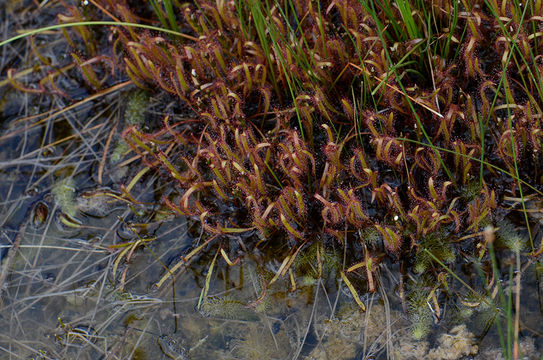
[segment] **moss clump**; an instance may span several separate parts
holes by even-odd
[[[124,139],[119,139],[110,157],[110,161],[114,164],[119,162],[123,157],[124,155],[130,151],[130,147],[129,146]]]
[[[507,219],[502,219],[499,224],[498,230],[496,232],[496,239],[499,245],[503,246],[514,252],[526,250],[528,244],[528,240],[527,236],[523,236],[516,229],[512,222]]]
[[[411,289],[408,295],[408,312],[409,318],[412,324],[411,327],[411,333],[413,337],[418,340],[427,336],[432,326],[433,318],[432,312],[428,305],[428,292],[426,287],[420,282],[412,283]]]
[[[425,236],[419,241],[420,247],[415,258],[414,271],[418,273],[423,273],[429,269],[435,261],[433,257],[427,252],[429,252],[443,263],[452,263],[455,259],[455,254],[454,249],[450,241],[451,236],[449,233],[442,231],[438,231]],[[425,248],[428,251],[424,251]]]
[[[145,119],[145,111],[148,105],[149,97],[148,93],[140,89],[134,91],[130,94],[129,98],[124,115],[125,122],[129,125],[134,125],[138,126],[142,125]]]
[[[293,266],[297,274],[301,276],[303,284],[304,285],[312,286],[320,277],[333,278],[337,275],[337,271],[341,268],[341,255],[335,252],[334,250],[326,248],[319,243],[314,243],[297,256]]]
[[[377,248],[381,246],[382,244],[382,237],[377,230],[373,227],[366,227],[366,228],[362,230],[360,236],[361,238],[368,247],[373,248]]]

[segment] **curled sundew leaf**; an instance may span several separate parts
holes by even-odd
[[[243,84],[243,93],[245,96],[250,93],[253,89],[253,78],[249,67],[250,65],[245,62],[232,68],[230,75],[237,78],[240,84]]]
[[[418,147],[415,151],[415,157],[414,155],[415,164],[426,172],[432,175],[432,176],[436,176],[441,168],[441,165],[439,161],[436,157],[434,152],[430,148],[426,147]]]
[[[335,202],[331,202],[323,197],[321,194],[315,194],[314,197],[323,204],[323,209],[321,212],[321,216],[325,223],[329,223],[333,225],[339,224],[343,219],[343,214],[341,205]]]
[[[401,236],[389,227],[380,225],[376,223],[374,226],[379,232],[383,238],[385,244],[388,249],[393,253],[397,253],[401,245],[402,241]]]
[[[514,168],[514,163],[518,161],[519,155],[519,151],[521,150],[521,146],[519,143],[519,137],[515,130],[512,131],[508,129],[503,132],[499,140],[498,145],[498,151],[501,158],[507,163],[510,168]],[[512,174],[516,171],[511,170]],[[511,140],[514,139],[514,141]]]
[[[396,168],[400,168],[403,164],[403,145],[399,141],[394,138],[380,136],[382,137],[377,137],[372,140],[376,147],[376,157],[379,159]]]
[[[339,170],[343,167],[340,158],[341,153],[343,146],[335,142],[330,128],[327,124],[320,125],[325,129],[328,137],[328,142],[324,148],[324,152],[331,164],[335,166],[335,168]]]
[[[15,74],[16,70],[12,68],[11,68],[6,71],[7,79],[12,86],[19,91],[23,92],[32,93],[36,93],[36,94],[45,92],[45,88],[38,88],[38,89],[25,86],[20,82],[16,81],[17,75],[19,74]]]
[[[425,217],[421,214],[422,209],[420,205],[416,205],[415,207],[408,212],[407,216],[415,223],[416,227],[416,233],[418,234],[422,234],[426,221]]]
[[[220,253],[224,260],[226,261],[229,266],[233,266],[240,262],[240,257],[237,258],[233,261],[229,258],[224,249],[221,248],[220,251]]]
[[[336,191],[339,193],[340,197],[343,202],[343,212],[346,220],[349,224],[358,228],[362,227],[369,219],[365,213],[362,205],[360,201],[356,196],[353,189],[350,189],[346,194],[343,190],[339,189]]]
[[[253,219],[252,224],[255,228],[259,230],[260,234],[265,238],[269,233],[276,225],[275,223],[269,216],[275,207],[275,203],[270,203],[262,213],[263,206],[257,204],[255,199],[248,196],[248,202],[250,202],[250,206],[248,206],[252,211],[252,215]]]
[[[199,202],[198,201],[191,207],[190,201],[191,195],[201,190],[211,184],[200,183],[196,183],[189,188],[183,195],[180,201],[179,207],[183,213],[193,215],[199,215],[197,208]]]
[[[444,182],[438,195],[438,191],[436,188],[433,177],[429,177],[428,182],[428,188],[432,201],[433,201],[438,204],[439,207],[446,202],[447,202],[447,198],[446,194],[447,190],[452,184],[452,182],[448,181]]]
[[[365,187],[371,184],[373,188],[378,188],[377,182],[378,172],[370,169],[366,160],[362,149],[355,149],[354,151],[355,155],[352,156],[349,163],[350,165],[350,174],[352,175],[360,181],[361,181],[360,187]]]
[[[434,140],[438,138],[442,133],[445,140],[446,144],[450,144],[451,136],[454,127],[456,122],[457,117],[462,117],[465,115],[459,110],[457,105],[450,105],[448,110],[444,117],[440,119],[440,126],[437,132],[434,137]]]

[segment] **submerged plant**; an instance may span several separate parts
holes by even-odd
[[[53,195],[54,199],[56,203],[60,208],[63,213],[70,218],[74,218],[76,214],[77,210],[76,198],[75,197],[76,193],[75,182],[71,177],[68,177],[58,181],[53,187],[51,191]]]
[[[416,282],[411,285],[411,289],[407,297],[408,303],[408,314],[412,324],[411,327],[411,333],[413,337],[418,340],[423,338],[430,332],[433,322],[433,316],[432,311],[429,305],[429,297],[424,284],[421,282]]]
[[[418,245],[423,249],[426,249],[426,251],[419,249],[416,254],[413,267],[414,271],[420,274],[432,268],[436,267],[437,263],[434,263],[434,256],[444,263],[452,263],[455,259],[455,252],[452,244],[450,240],[451,234],[441,230],[427,235],[417,241]],[[428,252],[432,253],[433,257],[429,256]]]

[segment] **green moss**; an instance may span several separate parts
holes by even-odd
[[[443,231],[438,231],[424,236],[419,242],[420,247],[416,255],[414,266],[414,271],[418,273],[422,273],[428,270],[434,264],[434,259],[425,251],[422,249],[426,249],[443,263],[450,263],[454,261],[456,256],[452,245],[450,242],[450,233]]]
[[[364,242],[368,247],[373,248],[379,247],[382,243],[382,238],[378,231],[373,227],[366,227],[366,228],[362,230],[360,235]]]
[[[123,157],[130,149],[129,145],[122,139],[120,139],[117,143],[111,155],[110,160],[112,163],[116,163],[120,161]]]
[[[407,299],[408,299],[408,313],[411,324],[411,332],[413,337],[418,340],[424,338],[431,330],[433,319],[433,315],[431,310],[428,305],[428,298],[429,294],[427,288],[422,280],[411,284]]]
[[[513,224],[507,219],[505,218],[500,221],[498,229],[496,232],[496,239],[499,245],[507,248],[513,251],[522,251],[527,249],[528,245],[528,240],[527,236],[523,236],[518,232]]]
[[[125,120],[127,124],[132,125],[140,125],[144,123],[145,117],[145,111],[147,107],[149,99],[148,95],[145,91],[139,90],[134,90],[130,95],[124,115]]]
[[[469,202],[474,200],[479,197],[482,188],[480,183],[479,180],[474,178],[465,185],[462,189],[462,195],[464,199]]]
[[[292,267],[296,270],[296,273],[302,277],[304,284],[311,285],[315,283],[315,280],[319,278],[319,266],[318,262],[319,257],[317,251],[320,246],[320,255],[322,271],[322,275],[326,277],[330,274],[332,278],[341,267],[341,255],[330,249],[326,249],[322,244],[314,243],[298,255]]]

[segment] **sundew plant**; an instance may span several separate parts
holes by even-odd
[[[147,171],[158,174],[171,185],[160,200],[169,215],[186,217],[201,232],[204,240],[156,283],[161,286],[194,257],[204,253],[216,254],[210,265],[210,274],[218,261],[234,267],[243,255],[272,250],[278,265],[264,289],[282,277],[292,277],[297,259],[309,248],[313,249],[320,277],[325,247],[347,248],[343,269],[337,274],[360,307],[365,308],[362,293],[376,291],[379,263],[400,263],[411,273],[402,300],[414,323],[414,335],[421,339],[440,318],[440,303],[455,297],[448,284],[458,281],[482,303],[490,302],[455,273],[455,264],[466,261],[483,269],[481,278],[486,285],[500,275],[495,256],[501,248],[515,255],[514,267],[520,280],[522,263],[537,261],[542,250],[539,218],[533,217],[543,193],[543,127],[543,2],[403,0],[392,2],[377,0],[235,0],[161,1],[92,0],[85,7],[66,4],[57,21],[72,49],[69,60],[89,94],[98,93],[115,83],[126,83],[140,89],[134,101],[144,102],[157,93],[168,102],[164,116],[145,122],[127,121],[121,131],[126,153],[136,157],[142,171],[119,188],[124,199],[135,202],[132,188]],[[502,343],[508,357],[518,358],[519,321],[513,311],[491,304],[498,323],[507,320]],[[18,80],[16,69],[8,70],[8,79],[16,90],[70,97],[63,90],[59,72],[30,87]],[[516,225],[502,226],[512,215]],[[421,315],[428,303],[434,312]],[[354,274],[363,279],[355,285]],[[504,303],[508,295],[500,288]],[[523,227],[522,235],[514,227]]]

